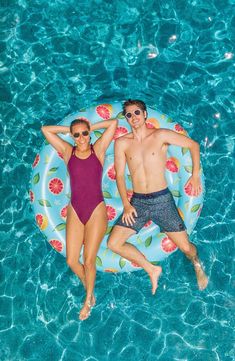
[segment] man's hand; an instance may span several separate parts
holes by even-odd
[[[133,223],[135,223],[134,215],[136,217],[137,217],[137,213],[135,208],[130,204],[129,205],[124,207],[122,219],[122,222],[127,224],[128,225],[133,225]]]
[[[192,196],[199,196],[202,191],[202,187],[201,182],[199,174],[198,176],[191,176],[185,185],[184,189],[185,189],[186,194]]]

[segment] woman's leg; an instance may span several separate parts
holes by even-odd
[[[86,290],[87,292],[85,301],[80,313],[79,319],[83,320],[89,317],[92,298],[95,283],[96,273],[96,258],[99,248],[101,242],[105,234],[107,226],[107,215],[106,208],[104,202],[102,202],[96,207],[91,216],[91,217],[85,226],[85,232],[84,251],[83,255],[84,259],[84,264],[86,284]]]
[[[72,270],[80,279],[85,288],[85,274],[84,267],[79,261],[80,254],[83,243],[84,237],[84,232],[85,228],[79,219],[76,213],[71,205],[69,205],[67,213],[66,232],[66,260],[68,265]]]

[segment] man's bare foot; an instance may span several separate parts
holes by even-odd
[[[158,286],[158,280],[162,272],[162,268],[159,266],[153,266],[153,270],[149,274],[152,285],[152,294],[154,295]]]
[[[90,302],[88,301],[86,301],[80,311],[79,315],[79,319],[82,320],[82,321],[87,319],[90,315],[91,311],[91,307],[92,307]]]
[[[200,290],[204,290],[207,287],[208,283],[208,278],[205,273],[203,269],[202,268],[201,264],[197,262],[197,263],[194,264],[194,267],[196,275],[198,286]]]

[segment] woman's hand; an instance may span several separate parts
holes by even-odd
[[[136,218],[137,216],[137,212],[135,208],[130,204],[126,206],[125,205],[122,218],[122,222],[127,224],[128,225],[133,225],[133,223],[135,223],[134,215]]]
[[[202,191],[202,187],[200,177],[198,174],[197,176],[193,175],[194,176],[191,176],[187,182],[184,187],[186,194],[190,195],[191,196],[198,196],[200,195]]]

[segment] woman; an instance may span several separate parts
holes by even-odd
[[[70,175],[71,193],[71,202],[68,207],[66,229],[66,249],[67,263],[73,271],[81,280],[86,290],[86,296],[84,304],[80,311],[79,318],[83,320],[87,319],[90,314],[91,307],[95,305],[95,298],[93,293],[96,275],[96,256],[101,242],[105,234],[107,226],[107,215],[101,187],[102,172],[106,150],[113,138],[117,125],[117,120],[108,120],[99,122],[91,125],[87,119],[82,117],[74,120],[69,127],[65,126],[42,126],[42,132],[47,140],[56,150],[62,154]],[[106,129],[103,134],[94,144],[90,144],[90,132],[102,128]],[[69,131],[75,143],[74,147],[59,137],[58,133],[68,133]],[[84,242],[83,260],[84,264],[79,263],[80,253]]]

